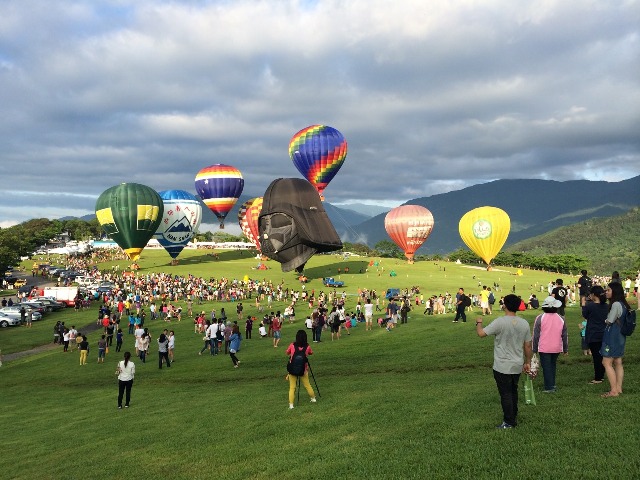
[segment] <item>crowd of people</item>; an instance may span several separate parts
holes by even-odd
[[[529,373],[531,355],[539,354],[545,393],[556,393],[556,366],[559,355],[568,354],[568,328],[565,321],[565,307],[580,304],[584,320],[580,324],[583,354],[592,356],[594,375],[589,383],[596,385],[608,380],[609,388],[603,398],[617,397],[622,393],[624,338],[617,327],[621,315],[630,308],[625,298],[638,292],[638,280],[622,279],[618,276],[589,278],[585,270],[573,286],[565,286],[561,278],[547,284],[548,296],[542,302],[532,293],[526,301],[513,293],[496,299],[495,293],[501,291],[499,285],[487,286],[479,283],[477,293],[467,294],[462,287],[453,295],[448,293],[425,296],[418,287],[403,290],[388,299],[369,289],[359,289],[348,309],[346,292],[307,290],[305,282],[297,289],[265,280],[245,280],[174,275],[164,273],[132,274],[114,269],[108,271],[92,270],[97,280],[113,282],[111,291],[94,296],[88,292],[81,293],[78,304],[86,309],[92,301],[98,303],[97,325],[102,331],[97,342],[97,362],[102,363],[115,338],[115,352],[121,352],[127,335],[133,335],[135,356],[142,363],[146,363],[151,344],[157,344],[158,368],[170,367],[175,360],[175,332],[170,327],[171,322],[193,321],[195,334],[202,335],[203,343],[198,354],[228,355],[234,368],[239,368],[238,353],[243,339],[252,339],[254,326],[258,329],[258,338],[269,338],[274,348],[278,348],[284,325],[296,323],[298,309],[306,309],[305,330],[300,330],[285,352],[291,362],[302,348],[307,356],[313,353],[307,341],[306,331],[310,331],[312,343],[322,343],[324,331],[334,342],[350,334],[353,327],[363,324],[366,331],[372,330],[376,323],[390,331],[407,322],[409,310],[420,308],[425,316],[456,312],[454,322],[466,322],[466,313],[479,307],[481,314],[475,322],[478,336],[495,335],[494,377],[501,399],[504,419],[499,428],[511,428],[517,425],[517,381],[521,372]],[[87,365],[89,345],[85,335],[59,321],[54,328],[54,343],[61,343],[64,353],[76,349],[80,354],[80,365]],[[121,409],[123,396],[126,392],[125,407],[129,405],[135,367],[129,350],[118,367],[119,389],[118,405]],[[305,370],[303,374],[289,376],[290,386],[303,385],[313,402],[315,398]],[[540,308],[543,312],[535,318],[532,333],[527,322],[516,317],[519,311]],[[493,314],[496,302],[502,315],[484,328],[482,317]],[[228,303],[218,311],[214,308],[208,313],[200,308],[206,302]],[[244,303],[252,303],[262,318],[245,314]],[[78,258],[68,267],[88,270],[88,265]],[[155,339],[148,325],[167,327]],[[281,311],[273,307],[277,304],[284,305]],[[290,387],[289,406],[293,405]]]

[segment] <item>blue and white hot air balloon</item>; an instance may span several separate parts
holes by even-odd
[[[164,212],[162,220],[154,236],[158,241],[166,250],[173,259],[177,259],[176,258],[195,235],[199,227],[202,216],[202,208],[200,203],[195,196],[188,192],[181,190],[167,190],[167,191],[158,192],[164,203]]]

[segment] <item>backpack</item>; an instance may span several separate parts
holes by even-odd
[[[305,372],[305,367],[308,362],[306,354],[306,347],[301,349],[298,347],[294,347],[295,349],[294,353],[287,365],[287,370],[289,374],[297,376],[303,376]]]
[[[494,292],[490,292],[489,297],[488,295],[488,300],[489,304],[493,305],[495,302],[495,297],[493,293]]]
[[[471,306],[471,299],[469,296],[465,295],[463,295],[462,300],[462,304],[464,307],[468,307]]]
[[[627,309],[623,306],[623,313],[619,319],[620,323],[620,331],[622,335],[627,336],[631,336],[635,329],[636,325],[636,311],[631,309]]]

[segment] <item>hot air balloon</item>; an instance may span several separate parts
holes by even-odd
[[[135,183],[124,183],[108,189],[101,194],[96,203],[96,216],[103,229],[124,251],[132,261],[136,261],[149,240],[157,230],[163,215],[163,202],[158,193],[150,187]]]
[[[261,211],[263,202],[263,197],[259,197],[248,200],[240,208],[238,214],[239,224],[244,234],[256,247],[259,252],[261,248],[258,236],[258,217]]]
[[[164,205],[164,211],[160,225],[154,236],[158,241],[166,250],[174,260],[194,236],[200,224],[202,216],[202,208],[200,203],[195,196],[190,193],[183,190],[168,190],[159,193]]]
[[[488,206],[484,206],[472,210],[468,212],[460,219],[459,226],[459,232],[464,243],[486,263],[488,270],[491,261],[499,252],[506,241],[510,230],[510,219],[507,213],[499,208]]]
[[[289,154],[294,164],[299,171],[317,190],[322,200],[324,200],[323,191],[344,163],[347,153],[347,143],[343,135],[337,130],[331,127],[323,125],[312,125],[297,132],[291,139],[289,145]]]
[[[195,178],[195,187],[198,194],[206,205],[217,217],[220,221],[220,228],[224,229],[224,219],[237,201],[244,187],[244,180],[240,171],[236,168],[232,166],[221,164],[216,164],[204,168],[199,171]]]
[[[432,231],[434,224],[434,219],[432,214],[427,208],[417,205],[403,205],[393,209],[385,216],[385,228],[390,238],[404,251],[409,263],[413,263],[413,258],[416,251],[425,241]]]
[[[262,209],[258,218],[259,236],[262,254],[281,263],[282,272],[286,272],[294,269],[301,273],[307,260],[316,253],[328,252],[341,249],[343,245],[324,208],[316,189],[306,180],[296,178],[279,178],[271,182],[264,195]]]

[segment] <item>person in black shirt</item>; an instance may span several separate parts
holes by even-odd
[[[588,296],[590,295],[590,291],[592,286],[592,279],[587,276],[587,270],[581,270],[581,276],[578,280],[578,284],[581,306],[584,307]]]
[[[562,302],[562,306],[557,309],[557,313],[563,317],[565,316],[565,309],[567,297],[567,289],[563,285],[563,279],[557,279],[555,288],[552,290],[551,295]]]

